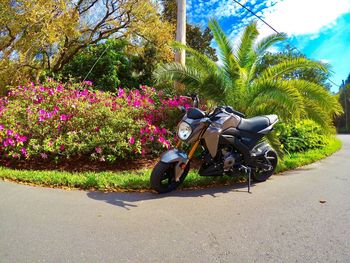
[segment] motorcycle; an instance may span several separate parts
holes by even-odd
[[[225,174],[231,176],[243,175],[243,173],[248,175],[248,192],[250,192],[250,180],[262,182],[268,179],[273,173],[277,165],[278,157],[276,151],[262,138],[273,130],[273,126],[278,122],[278,115],[267,115],[250,118],[245,118],[244,114],[235,110],[229,106],[218,106],[212,112],[208,113],[199,109],[199,100],[198,95],[190,95],[193,102],[193,107],[186,109],[182,107],[184,115],[177,127],[177,136],[179,140],[175,148],[168,150],[162,154],[160,160],[155,166],[151,174],[150,179],[151,188],[160,193],[165,193],[173,191],[183,183],[189,171],[191,161],[197,148],[201,145],[202,151],[200,157],[201,161],[201,165],[198,172],[200,176],[221,176]],[[191,145],[189,152],[187,153],[179,147],[185,143]]]

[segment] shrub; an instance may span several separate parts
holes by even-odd
[[[312,149],[321,148],[328,144],[329,140],[329,135],[325,134],[325,132],[320,125],[316,124],[314,121],[306,119],[307,120],[302,120],[295,123],[281,123],[276,126],[277,135],[281,143],[283,150],[287,153],[297,152],[301,152],[306,151]]]
[[[89,156],[93,159],[104,161],[113,161],[120,158],[132,158],[163,147],[168,148],[174,140],[173,128],[177,120],[169,116],[180,115],[176,107],[180,104],[189,107],[186,100],[177,97],[169,98],[149,87],[142,87],[138,90],[129,90],[119,89],[117,93],[111,93],[91,90],[93,84],[89,81],[79,84],[62,84],[50,80],[46,83],[37,85],[33,83],[11,90],[8,95],[0,100],[0,147],[3,157],[13,159],[28,158],[51,158],[58,159],[80,156]],[[172,122],[166,121],[163,125],[163,120],[173,120]]]

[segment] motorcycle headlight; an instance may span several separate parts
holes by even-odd
[[[192,129],[190,125],[189,124],[185,122],[181,122],[178,129],[178,137],[182,140],[184,141],[188,139],[192,132]]]

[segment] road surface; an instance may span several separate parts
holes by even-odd
[[[275,176],[266,182],[254,185],[250,195],[241,184],[234,187],[184,191],[161,196],[148,193],[108,193],[77,191],[69,191],[21,185],[0,181],[0,262],[176,262],[350,262],[350,136],[340,136],[344,144],[343,149],[328,158],[301,169]]]

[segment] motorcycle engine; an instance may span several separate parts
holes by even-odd
[[[223,157],[223,161],[224,171],[229,171],[234,165],[236,161],[233,150],[231,147],[225,147],[221,149],[222,157]]]

